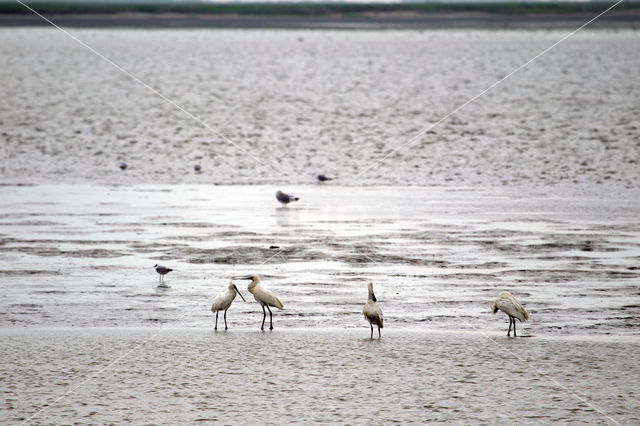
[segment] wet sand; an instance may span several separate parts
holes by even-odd
[[[27,424],[76,423],[116,423],[125,422],[163,424],[206,422],[217,423],[287,424],[292,423],[371,424],[442,422],[453,424],[519,423],[524,424],[614,424],[610,418],[622,424],[639,423],[637,384],[640,379],[639,341],[508,339],[504,336],[461,333],[429,333],[413,330],[386,329],[382,339],[369,340],[367,330],[278,330],[270,332],[236,329],[224,332],[201,329],[0,329],[4,361],[0,369],[4,383],[2,417],[12,423],[28,419],[41,407],[91,378]]]
[[[235,146],[213,134],[55,29],[0,29],[1,123],[0,175],[5,183],[78,182],[82,183],[309,184],[319,172],[338,177],[336,184],[358,186],[397,185],[499,187],[609,187],[613,191],[640,188],[639,111],[640,80],[632,77],[640,67],[640,33],[628,30],[582,31],[403,149],[393,150],[566,35],[567,31],[387,31],[151,30],[74,30],[75,35],[225,135]],[[202,173],[193,173],[194,164],[202,165]],[[117,166],[123,161],[130,166],[124,172]]]

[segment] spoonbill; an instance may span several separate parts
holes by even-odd
[[[269,329],[273,331],[272,312],[270,307],[275,307],[281,310],[285,308],[280,300],[271,292],[260,284],[260,277],[256,275],[248,275],[250,276],[236,277],[234,279],[252,280],[251,281],[247,288],[250,293],[252,293],[256,301],[262,306],[263,312],[263,319],[261,328],[264,332],[264,325],[266,318],[265,305],[270,315],[270,325]]]
[[[528,312],[524,308],[513,295],[506,291],[502,291],[497,297],[494,303],[491,304],[491,309],[494,315],[499,310],[505,312],[509,317],[509,328],[507,336],[510,336],[511,326],[513,324],[514,337],[516,337],[516,324],[515,320],[516,318],[521,321],[527,321],[529,318]]]
[[[156,264],[154,267],[156,272],[159,274],[159,281],[160,285],[164,283],[164,275],[168,274],[170,272],[174,270],[170,268],[168,268],[162,265]]]
[[[381,308],[377,303],[377,300],[374,293],[373,286],[372,282],[368,282],[368,300],[364,307],[363,312],[365,319],[370,323],[371,331],[371,339],[373,339],[373,324],[378,326],[379,339],[381,337],[380,330],[383,326],[383,316]]]
[[[219,311],[224,310],[224,314],[225,330],[228,330],[227,322],[226,317],[227,311],[231,305],[236,296],[236,292],[241,297],[243,301],[247,302],[246,301],[234,283],[231,281],[228,286],[227,290],[220,293],[215,297],[212,303],[211,311],[216,313],[216,319],[215,326],[214,330],[217,330],[217,326],[218,318]]]
[[[299,199],[300,198],[290,194],[287,194],[279,190],[276,193],[276,199],[284,206],[286,206],[289,202],[298,201]]]

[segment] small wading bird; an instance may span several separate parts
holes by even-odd
[[[499,310],[505,313],[509,316],[509,328],[507,336],[510,336],[511,329],[512,323],[513,325],[514,337],[516,337],[516,318],[521,321],[527,321],[529,317],[528,313],[515,297],[508,292],[502,291],[497,297],[494,303],[491,304],[491,309],[494,315]]]
[[[174,270],[170,268],[168,268],[162,265],[157,264],[153,267],[155,267],[155,271],[159,274],[159,283],[161,286],[164,282],[164,275],[168,274],[170,272]]]
[[[272,293],[260,284],[260,278],[256,275],[248,275],[250,276],[236,277],[232,279],[252,280],[251,281],[247,288],[250,293],[252,293],[256,301],[262,306],[263,312],[263,319],[261,328],[264,332],[264,325],[266,318],[265,305],[270,315],[270,325],[269,329],[273,331],[272,312],[270,307],[275,307],[281,310],[285,308],[280,300]]]
[[[126,170],[128,166],[127,163],[123,162],[121,162],[119,166],[120,169],[124,171],[125,170]]]
[[[330,178],[323,174],[319,174],[318,176],[317,174],[317,180],[320,182],[324,182],[333,180]]]
[[[227,322],[226,317],[227,311],[231,305],[236,296],[236,292],[241,297],[243,301],[247,302],[246,301],[234,283],[230,282],[227,290],[220,293],[215,297],[212,303],[211,311],[216,313],[216,317],[214,330],[217,330],[218,315],[219,311],[223,310],[224,314],[225,330],[228,330]]]
[[[197,163],[194,167],[194,171],[197,173],[200,173],[201,171],[201,166],[198,164]]]
[[[284,206],[286,206],[289,202],[298,201],[299,197],[294,196],[290,194],[283,193],[282,191],[278,190],[276,193],[276,199]]]
[[[373,339],[373,324],[378,326],[379,339],[381,337],[380,330],[383,326],[383,316],[381,308],[376,302],[377,302],[373,289],[373,284],[370,282],[368,285],[368,300],[364,307],[363,312],[365,319],[370,323],[371,331],[371,339]]]

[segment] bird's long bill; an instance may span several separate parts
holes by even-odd
[[[240,297],[241,297],[244,302],[246,302],[246,300],[239,291],[237,287],[235,287],[235,290]]]
[[[253,276],[252,275],[249,275],[245,276],[236,276],[232,277],[232,279],[237,280],[253,280]]]

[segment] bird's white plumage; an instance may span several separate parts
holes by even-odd
[[[381,308],[377,303],[372,301],[368,301],[365,305],[363,311],[364,317],[372,324],[377,325],[383,329],[383,316]]]
[[[494,314],[499,310],[505,313],[510,316],[518,319],[521,321],[527,321],[529,318],[528,312],[525,309],[513,295],[506,291],[502,291],[497,297],[495,301],[492,305],[492,310]]]
[[[228,289],[218,294],[214,299],[211,307],[211,311],[215,313],[215,312],[228,309],[232,303],[236,296],[236,290],[234,285],[230,282]]]
[[[258,277],[254,277],[251,282],[248,286],[248,291],[253,294],[256,301],[262,306],[268,306],[275,307],[279,309],[284,309],[284,306],[280,300],[271,292],[260,284],[260,281]]]
[[[376,299],[373,290],[373,284],[369,282],[368,287],[368,300],[363,309],[363,314],[366,320],[371,324],[383,328],[383,316],[381,307],[376,303]]]

